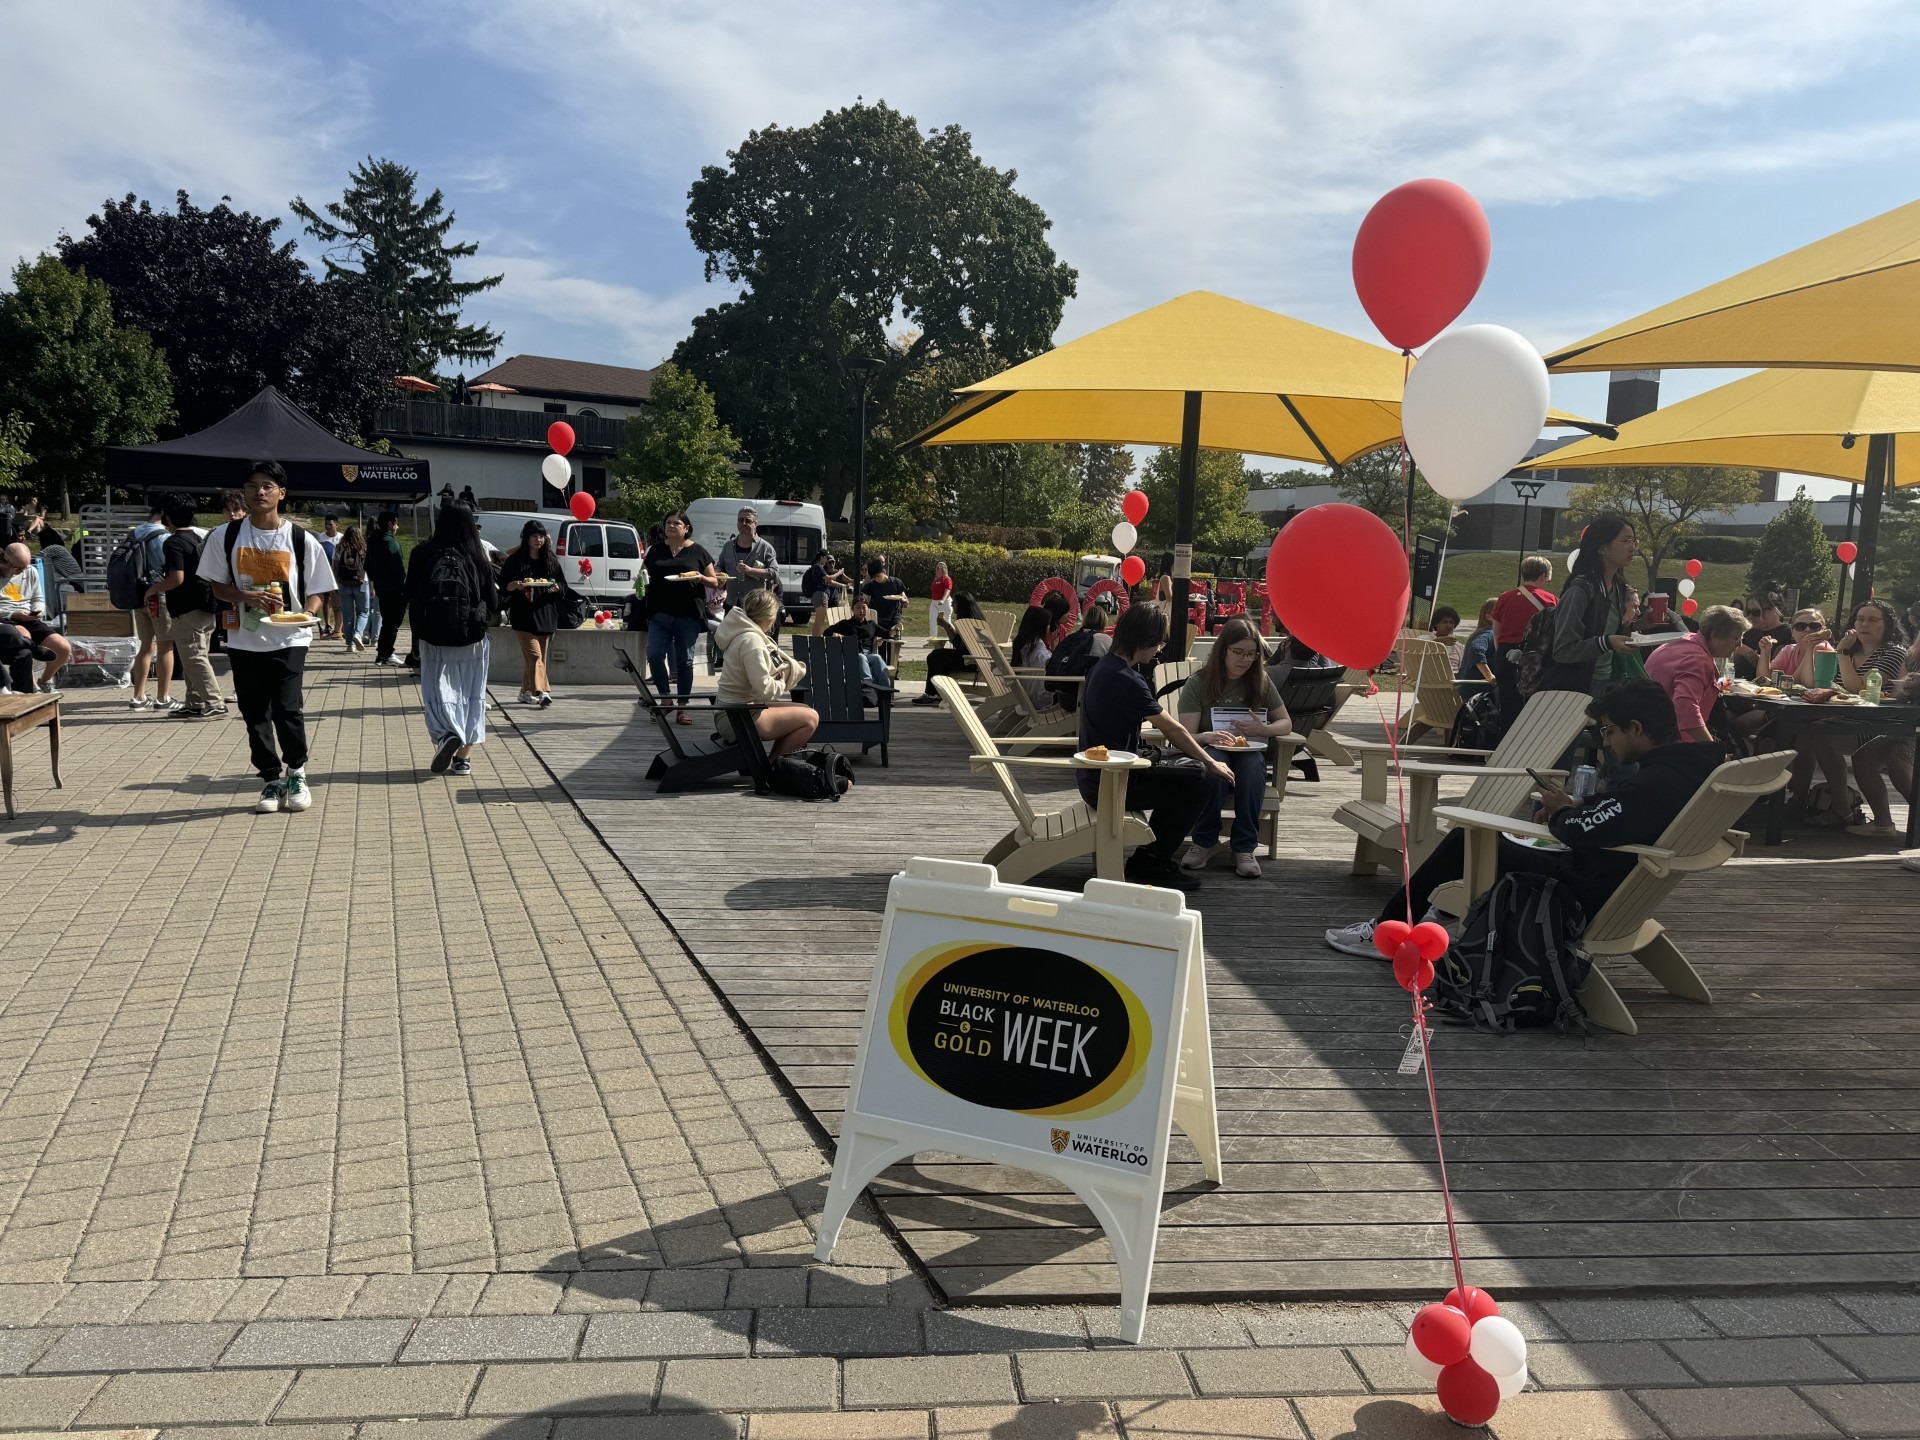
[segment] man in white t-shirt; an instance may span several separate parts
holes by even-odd
[[[13,626],[31,648],[31,653],[46,662],[37,688],[40,693],[58,693],[52,680],[71,658],[71,648],[65,637],[50,626],[45,615],[46,604],[38,570],[25,542],[15,542],[0,548],[0,622]]]
[[[314,624],[286,623],[270,618],[281,611],[317,616],[336,583],[322,546],[313,532],[280,517],[286,493],[286,474],[278,462],[255,462],[242,491],[248,516],[216,527],[203,544],[197,573],[232,610],[226,638],[237,704],[248,727],[251,756],[265,784],[255,808],[258,813],[307,810],[312,802],[305,769],[308,752],[301,684]]]

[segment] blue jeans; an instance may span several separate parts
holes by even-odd
[[[373,590],[369,583],[369,590],[366,616],[363,628],[362,640],[377,639],[381,626],[381,610],[377,590]]]
[[[1266,786],[1266,752],[1244,750],[1226,751],[1207,745],[1207,754],[1227,764],[1235,774],[1234,783],[1214,780],[1210,802],[1194,826],[1191,837],[1195,845],[1209,847],[1218,843],[1221,815],[1226,806],[1230,788],[1234,815],[1231,830],[1231,849],[1234,854],[1254,854],[1258,844],[1258,823]]]
[[[670,650],[673,658],[673,674],[681,699],[690,696],[693,688],[693,642],[704,630],[703,622],[698,617],[679,617],[656,613],[649,619],[647,652],[649,665],[655,689],[663,699],[671,695],[667,659]]]
[[[885,688],[892,684],[885,660],[878,653],[862,651],[861,656],[867,683],[878,688]]]
[[[338,598],[341,610],[343,635],[350,638],[364,639],[372,599],[370,585],[364,580],[357,585],[339,585]]]

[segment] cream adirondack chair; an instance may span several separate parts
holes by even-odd
[[[1127,811],[1124,803],[1126,767],[1084,765],[1066,756],[1007,755],[983,726],[951,677],[939,676],[931,682],[944,699],[970,749],[972,770],[992,776],[1015,817],[1016,825],[981,858],[995,867],[1004,883],[1019,883],[1067,860],[1093,853],[1099,878],[1124,880],[1124,847],[1152,842],[1153,832],[1144,817]],[[1058,798],[1059,809],[1037,809],[1012,771],[1014,766],[1070,772],[1083,768],[1101,770],[1101,805],[1092,808],[1076,795]],[[1069,736],[1028,743],[1072,747],[1078,742]]]
[[[1399,746],[1399,772],[1406,785],[1406,852],[1410,866],[1421,864],[1439,839],[1435,814],[1441,780],[1464,777],[1473,781],[1459,805],[1465,809],[1509,816],[1520,813],[1533,785],[1528,768],[1547,776],[1561,773],[1550,769],[1585,727],[1589,697],[1581,691],[1541,691],[1530,697],[1511,728],[1492,751],[1436,746]],[[1402,832],[1398,797],[1393,793],[1389,746],[1376,742],[1348,741],[1348,748],[1359,752],[1363,798],[1340,805],[1333,818],[1357,834],[1353,874],[1371,874],[1381,864],[1399,868]],[[1429,756],[1482,756],[1485,765],[1444,764],[1422,758]]]
[[[1429,636],[1404,640],[1407,672],[1411,682],[1411,708],[1406,721],[1405,739],[1413,742],[1429,729],[1444,735],[1450,734],[1466,694],[1474,689],[1483,688],[1488,682],[1459,680],[1445,646]]]
[[[989,691],[979,709],[979,717],[989,730],[1004,740],[1073,735],[1078,728],[1075,714],[1055,704],[1040,708],[1026,689],[1024,681],[1035,677],[1038,672],[1017,672],[1004,649],[984,622],[962,619],[951,622],[956,632],[961,635]]]
[[[1712,1003],[1712,992],[1652,914],[1686,875],[1715,868],[1742,851],[1747,835],[1731,827],[1755,802],[1785,786],[1794,752],[1780,751],[1724,763],[1713,772],[1655,844],[1614,847],[1638,858],[1635,868],[1589,923],[1581,944],[1596,960],[1632,956],[1671,994],[1705,1004]],[[1465,879],[1438,888],[1432,903],[1446,914],[1464,915],[1473,898],[1492,885],[1497,867],[1497,836],[1502,832],[1551,839],[1547,828],[1466,807],[1444,806],[1437,814],[1468,831]],[[1637,1034],[1637,1024],[1597,962],[1579,997],[1595,1025],[1628,1034]]]

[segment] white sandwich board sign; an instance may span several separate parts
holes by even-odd
[[[1178,1123],[1200,1153],[1208,1179],[1222,1179],[1198,914],[1187,910],[1179,892],[1093,879],[1080,895],[1000,883],[989,865],[915,857],[893,880],[815,1257],[827,1261],[853,1199],[887,1166],[929,1149],[1024,1168],[1066,1183],[1091,1208],[1111,1243],[1121,1276],[1121,1336],[1137,1343],[1143,1330],[1172,1123]]]

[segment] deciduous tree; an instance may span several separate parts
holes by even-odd
[[[1198,551],[1230,555],[1242,553],[1265,537],[1266,530],[1259,520],[1244,511],[1249,489],[1244,459],[1240,455],[1204,449],[1199,453],[1196,485],[1195,544]],[[1158,448],[1143,468],[1139,488],[1147,494],[1151,507],[1140,529],[1139,549],[1153,572],[1155,554],[1172,550],[1175,532],[1180,455],[1176,447]]]
[[[649,403],[627,421],[622,444],[609,469],[629,514],[645,526],[699,498],[739,493],[739,478],[734,462],[740,453],[740,443],[716,417],[713,394],[694,375],[668,363],[654,373]]]
[[[1080,502],[1107,510],[1116,510],[1134,472],[1135,464],[1132,454],[1125,446],[1102,444],[1074,444],[1065,447],[1069,465],[1078,480]]]
[[[1334,473],[1331,482],[1338,487],[1343,501],[1374,513],[1405,539],[1407,492],[1399,448],[1377,451],[1352,459]],[[1433,491],[1415,469],[1413,489],[1412,533],[1440,540],[1450,535],[1452,527],[1452,502]],[[1282,477],[1302,475],[1300,471],[1282,472]],[[1296,483],[1315,483],[1310,479]]]
[[[1624,467],[1594,471],[1592,482],[1573,491],[1570,508],[1578,516],[1589,517],[1607,511],[1622,513],[1633,523],[1649,589],[1659,579],[1664,561],[1677,553],[1681,542],[1701,531],[1701,519],[1756,500],[1758,493],[1758,474],[1754,470],[1717,467]]]
[[[869,386],[874,429],[901,439],[911,432],[892,415],[903,382],[938,364],[949,384],[966,384],[1047,349],[1076,279],[1045,241],[1049,222],[1038,206],[1014,189],[1015,172],[993,170],[974,153],[970,136],[955,125],[929,131],[881,102],[833,110],[812,126],[752,131],[722,166],[706,166],[689,193],[688,228],[708,274],[741,286],[740,296],[700,315],[673,358],[713,388],[720,416],[740,438],[770,492],[793,499],[820,489],[829,516],[841,515],[851,484],[857,434],[856,387],[841,361],[863,353],[886,361]],[[888,337],[904,320],[914,333],[898,345]]]

